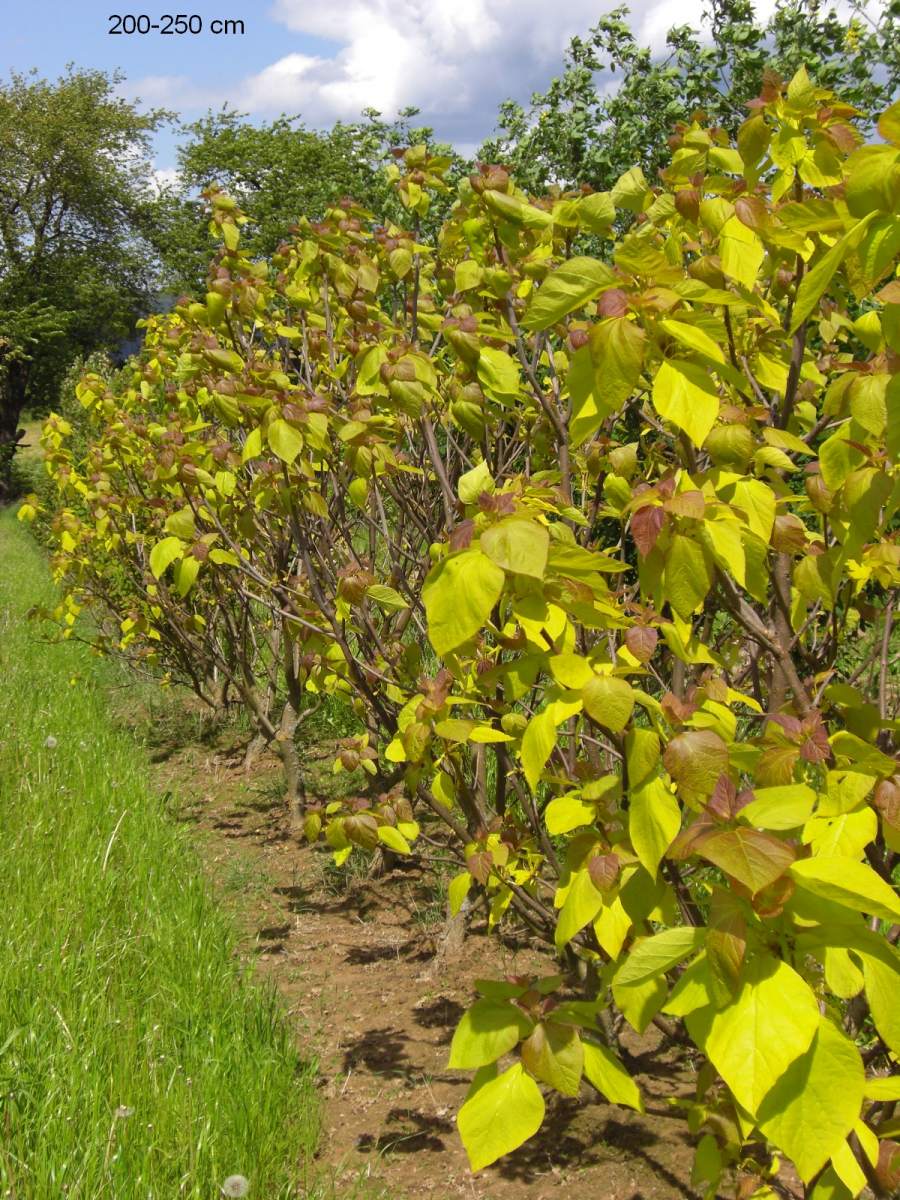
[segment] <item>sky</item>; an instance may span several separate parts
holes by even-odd
[[[37,0],[14,4],[9,0],[0,27],[0,73],[35,68],[45,77],[57,77],[68,64],[125,72],[122,94],[150,105],[174,109],[187,121],[226,104],[261,121],[285,113],[301,116],[309,127],[326,127],[337,119],[354,120],[369,106],[391,118],[403,106],[419,106],[421,123],[433,125],[437,136],[468,153],[492,131],[499,103],[510,96],[524,103],[560,71],[567,43],[615,7],[615,0],[331,0],[216,0],[180,0],[186,15],[203,19],[200,34],[111,33],[111,10],[148,16],[154,24],[176,6],[151,0],[90,0]],[[662,51],[667,30],[674,24],[701,24],[703,0],[631,0],[631,25],[643,42]],[[171,129],[158,137],[155,165],[164,177],[175,169],[177,136]],[[241,20],[244,33],[213,32],[214,20]],[[774,0],[757,0],[758,15],[768,16]]]

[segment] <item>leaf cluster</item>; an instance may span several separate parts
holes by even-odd
[[[704,29],[684,23],[668,30],[663,54],[641,43],[629,26],[627,6],[622,5],[600,19],[584,36],[573,39],[566,54],[563,73],[526,105],[508,99],[500,108],[497,133],[480,148],[479,158],[509,163],[521,185],[533,191],[585,182],[606,189],[635,163],[652,179],[666,161],[666,139],[678,122],[688,122],[697,110],[733,136],[745,116],[747,103],[760,92],[765,72],[777,72],[787,80],[803,65],[815,83],[839,93],[869,122],[890,103],[900,85],[898,4],[871,6],[855,1],[847,15],[814,0],[779,0],[768,19],[759,19],[753,0],[708,0]],[[605,85],[611,73],[613,88]]]

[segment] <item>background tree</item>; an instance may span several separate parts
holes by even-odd
[[[203,279],[216,242],[209,235],[207,214],[199,193],[212,186],[223,187],[251,218],[243,237],[250,252],[269,257],[302,215],[317,221],[344,196],[351,196],[382,220],[399,218],[400,208],[382,169],[393,147],[434,140],[433,129],[410,125],[418,109],[404,108],[393,121],[387,121],[374,109],[365,110],[358,122],[339,122],[327,130],[311,130],[303,125],[301,116],[281,115],[270,123],[256,124],[237,111],[225,108],[184,127],[187,139],[178,150],[178,183],[159,197],[154,239],[173,288],[195,289]],[[437,149],[452,158],[458,177],[469,166],[446,145]],[[442,210],[432,217],[438,221],[445,215]]]
[[[49,347],[65,334],[58,322],[58,313],[39,304],[30,304],[16,311],[3,313],[0,328],[0,499],[4,494],[4,482],[10,475],[15,451],[24,432],[19,426],[20,409],[15,406],[11,398],[23,392],[33,363],[34,349],[39,346]]]
[[[900,86],[900,2],[890,0],[873,17],[862,0],[853,0],[849,19],[817,0],[780,0],[768,22],[758,21],[752,0],[708,0],[707,9],[711,42],[691,25],[674,26],[667,35],[667,54],[655,59],[650,48],[641,45],[628,23],[629,8],[621,6],[602,18],[583,38],[574,37],[566,54],[564,71],[526,107],[510,99],[500,107],[498,135],[485,142],[478,155],[482,160],[508,162],[521,185],[538,194],[554,182],[566,187],[578,182],[606,188],[636,163],[652,178],[668,158],[667,140],[674,126],[699,109],[732,136],[746,115],[746,104],[760,94],[766,69],[789,79],[802,64],[816,83],[833,90],[861,111],[865,127],[889,104]],[[599,75],[611,71],[616,90],[607,92]]]
[[[0,498],[8,489],[20,415],[27,405],[51,401],[70,361],[98,347],[114,345],[131,331],[154,286],[153,259],[144,236],[152,198],[150,136],[168,116],[162,110],[141,114],[135,105],[116,96],[120,75],[70,68],[56,83],[15,72],[0,88],[0,364]]]

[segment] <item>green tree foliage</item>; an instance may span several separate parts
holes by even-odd
[[[36,355],[42,351],[46,354],[48,348],[65,336],[65,315],[36,301],[12,311],[0,312],[0,500],[4,499],[12,474],[12,465],[17,446],[24,431],[19,428],[19,419],[22,408],[17,399],[26,393],[28,377]]]
[[[474,1074],[457,1122],[474,1170],[515,1149],[541,1126],[547,1092],[576,1097],[584,1080],[610,1101],[640,1109],[644,1100],[619,1051],[618,1031],[657,1023],[699,1063],[695,1092],[676,1102],[697,1142],[693,1186],[711,1199],[737,1168],[739,1196],[768,1197],[783,1154],[816,1200],[893,1190],[897,1179],[900,786],[895,620],[900,494],[900,103],[886,111],[868,143],[853,125],[855,111],[799,70],[785,87],[768,78],[734,139],[696,119],[676,132],[668,164],[652,182],[634,165],[606,193],[580,189],[534,200],[501,167],[486,165],[459,184],[452,210],[433,241],[418,234],[448,163],[412,146],[391,172],[407,221],[381,226],[350,201],[299,227],[268,263],[245,252],[236,201],[210,192],[211,224],[221,241],[204,296],[150,322],[143,352],[120,383],[89,375],[78,390],[96,430],[85,457],[73,455],[66,421],[51,416],[43,438],[64,505],[53,523],[64,635],[90,601],[105,618],[103,645],[202,682],[213,670],[251,686],[268,663],[293,709],[331,694],[352,704],[364,731],[342,744],[334,769],[376,776],[365,795],[295,806],[296,825],[345,860],[354,846],[414,854],[422,825],[458,859],[449,903],[482,905],[490,927],[524,923],[557,959],[553,975],[483,980],[451,1043],[450,1066]],[[604,247],[602,260],[572,250],[588,234]]]
[[[421,140],[432,141],[431,129],[410,127],[417,110],[407,108],[391,123],[370,109],[358,123],[337,123],[327,131],[307,130],[298,117],[281,116],[270,123],[255,124],[233,110],[211,113],[184,128],[187,139],[178,151],[178,185],[160,198],[156,245],[174,286],[195,288],[202,281],[214,243],[208,236],[201,192],[215,185],[234,198],[251,219],[243,238],[248,249],[269,257],[301,215],[315,221],[344,196],[350,196],[383,219],[398,215],[398,206],[392,189],[387,185],[383,168],[392,148]],[[448,146],[440,149],[457,160]]]
[[[161,112],[143,114],[115,94],[120,76],[70,68],[56,83],[15,72],[0,88],[0,336],[5,344],[0,367],[0,496],[8,482],[8,468],[20,415],[26,404],[50,401],[68,364],[79,354],[120,340],[130,332],[152,283],[146,245],[140,237],[150,179],[149,137],[164,119]]]
[[[667,159],[666,139],[678,122],[689,121],[694,110],[704,110],[709,121],[733,134],[746,114],[746,104],[761,92],[765,71],[789,78],[804,64],[814,82],[837,92],[869,121],[889,104],[900,88],[900,4],[893,0],[879,7],[853,0],[849,19],[819,0],[779,0],[768,22],[758,20],[752,0],[707,0],[708,31],[684,24],[668,32],[666,53],[660,58],[640,44],[628,24],[628,9],[623,5],[602,18],[585,36],[571,41],[562,75],[526,107],[510,99],[500,108],[498,134],[483,145],[480,158],[508,163],[522,186],[537,192],[556,182],[564,187],[583,182],[605,189],[636,163],[652,178]],[[600,72],[611,72],[614,91],[601,86]]]

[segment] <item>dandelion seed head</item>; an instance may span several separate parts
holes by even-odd
[[[58,745],[58,741],[56,737],[52,735],[48,735],[45,740],[44,744],[45,748],[51,749],[55,749]]]
[[[119,1105],[115,1111],[115,1116],[118,1118],[125,1119],[133,1115],[134,1111],[134,1108],[126,1105]]]
[[[250,1185],[246,1177],[236,1174],[226,1178],[221,1189],[222,1195],[226,1197],[244,1197],[248,1194]]]

